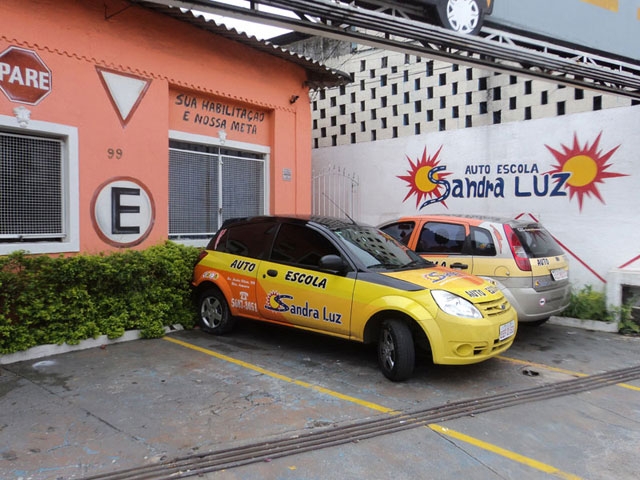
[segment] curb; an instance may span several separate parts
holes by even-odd
[[[28,360],[32,360],[44,357],[93,348],[103,348],[108,345],[140,339],[140,330],[130,330],[125,332],[122,336],[115,339],[109,339],[105,334],[94,339],[87,339],[82,341],[76,345],[60,344],[62,345],[53,344],[41,345],[22,351],[11,354],[0,355],[0,365],[9,364]],[[165,335],[176,331],[183,330],[182,325],[172,325],[165,328]]]
[[[547,323],[569,327],[580,328],[586,330],[613,333],[618,333],[619,330],[617,322],[608,322],[592,320],[585,320],[568,317],[560,317],[552,316]]]

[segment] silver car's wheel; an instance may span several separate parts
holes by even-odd
[[[482,26],[482,18],[483,12],[477,0],[447,0],[438,7],[438,12],[441,22],[444,27],[463,34],[477,34]]]
[[[233,329],[234,319],[230,314],[227,302],[223,294],[218,290],[213,288],[209,288],[202,292],[199,298],[199,323],[202,330],[208,333],[217,334],[223,334]]]
[[[378,345],[378,358],[380,369],[387,378],[393,381],[401,381],[410,377],[413,372],[415,361],[415,348],[412,334],[409,328],[405,323],[398,320],[385,320],[381,327]]]

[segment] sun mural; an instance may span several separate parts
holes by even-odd
[[[628,174],[612,172],[610,160],[620,145],[603,152],[600,146],[602,131],[590,145],[588,141],[581,145],[575,132],[572,144],[566,145],[562,144],[558,149],[545,145],[557,163],[551,165],[549,171],[541,171],[537,163],[519,162],[492,165],[488,164],[463,164],[464,174],[456,177],[452,171],[447,171],[447,166],[441,164],[440,155],[444,146],[439,147],[435,153],[430,155],[425,147],[421,156],[414,160],[406,156],[410,166],[405,175],[396,176],[405,182],[408,190],[403,202],[415,195],[416,207],[421,210],[431,204],[439,203],[448,208],[446,201],[450,196],[457,199],[486,198],[492,195],[496,198],[504,198],[505,176],[514,178],[514,197],[554,197],[576,199],[581,212],[585,198],[594,197],[604,204],[600,189],[606,179],[628,176]],[[493,169],[498,176],[490,176]],[[555,182],[555,187],[549,188],[551,182]]]
[[[433,156],[428,156],[426,146],[421,158],[415,163],[407,156],[411,168],[407,171],[408,175],[396,177],[407,182],[409,191],[403,201],[404,202],[414,194],[416,197],[416,207],[422,208],[428,204],[437,201],[446,193],[443,188],[448,189],[448,183],[440,181],[452,172],[443,172],[445,166],[439,166],[439,162],[438,157],[442,149],[442,145]],[[446,207],[445,201],[440,202]],[[428,197],[427,201],[423,203],[422,202]]]
[[[624,176],[628,174],[607,172],[611,165],[606,163],[620,146],[620,144],[602,155],[599,146],[602,131],[590,147],[587,142],[581,147],[576,134],[574,132],[573,147],[562,145],[562,152],[545,145],[555,158],[558,164],[553,166],[549,173],[571,173],[566,183],[566,187],[569,191],[570,200],[577,195],[579,207],[581,211],[584,198],[593,195],[603,203],[605,203],[599,192],[597,184],[604,183],[604,179]]]

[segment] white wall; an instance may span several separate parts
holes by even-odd
[[[640,106],[634,106],[537,120],[435,133],[380,141],[317,149],[313,151],[313,169],[337,165],[360,176],[361,221],[375,225],[402,215],[424,213],[479,214],[533,217],[541,221],[566,250],[570,259],[572,280],[575,286],[588,285],[604,290],[608,272],[616,268],[640,270]],[[426,147],[427,157],[437,156],[432,164],[446,167],[438,176],[452,188],[448,197],[421,208],[423,202],[445,192],[445,186],[429,182],[426,176],[431,167],[420,170],[412,166],[421,161]],[[462,196],[453,186],[466,180],[477,182],[484,179],[495,184],[502,180],[504,187],[500,195]],[[562,185],[555,185],[562,164],[567,177]],[[403,176],[418,180],[414,190]],[[538,194],[533,192],[536,180],[539,188]],[[559,161],[550,149],[558,151]],[[506,173],[503,165],[510,165]]]

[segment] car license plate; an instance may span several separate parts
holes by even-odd
[[[568,271],[564,269],[554,269],[550,271],[553,278],[555,281],[566,280],[568,277]]]
[[[515,321],[513,320],[505,324],[500,325],[499,330],[499,341],[501,341],[515,334]]]

